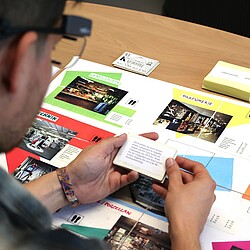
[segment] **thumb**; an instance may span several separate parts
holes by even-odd
[[[122,134],[118,136],[116,136],[112,138],[113,140],[114,146],[116,147],[120,147],[126,142],[127,138],[127,134],[125,133]]]
[[[116,151],[124,144],[127,139],[127,135],[125,133],[118,136],[112,137],[110,137],[104,140],[97,144],[96,143],[96,147],[98,146],[102,151],[104,150],[106,154],[109,154],[114,152],[114,150]]]
[[[169,183],[168,188],[170,189],[175,186],[183,183],[182,180],[181,170],[180,170],[179,166],[176,161],[172,158],[168,158],[166,161],[166,172],[168,177]]]

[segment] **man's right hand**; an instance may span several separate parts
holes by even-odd
[[[208,172],[203,165],[197,162],[178,156],[175,160],[171,158],[167,159],[166,164],[166,171],[168,178],[163,185],[153,184],[153,188],[156,193],[164,198],[165,202],[165,212],[169,222],[169,229],[172,247],[172,249],[180,249],[184,250],[191,249],[193,250],[200,249],[199,237],[205,224],[215,198],[214,192],[216,184],[210,176]],[[191,173],[184,172],[181,168],[186,170]]]

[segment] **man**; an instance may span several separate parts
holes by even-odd
[[[100,200],[122,187],[138,179],[138,173],[133,171],[126,173],[112,164],[115,155],[120,146],[126,141],[126,134],[104,140],[92,147],[88,147],[80,153],[78,157],[66,167],[41,177],[36,180],[24,185],[25,189],[1,169],[0,172],[0,249],[106,249],[104,243],[96,240],[84,240],[62,229],[56,230],[50,230],[51,219],[48,211],[52,212],[69,204],[73,206],[90,203]],[[38,111],[49,83],[51,70],[50,57],[51,50],[59,39],[58,35],[45,32],[59,25],[66,0],[11,0],[0,0],[0,117],[0,152],[7,152],[19,143]],[[199,237],[215,198],[214,194],[215,184],[203,166],[198,163],[179,157],[175,160],[169,158],[166,163],[168,182],[163,186],[153,185],[155,192],[163,196],[166,201],[165,210],[170,223],[170,233],[173,249],[199,249]],[[156,133],[149,133],[143,135],[155,141],[158,137]],[[179,166],[184,168],[193,173],[192,175],[181,173]]]

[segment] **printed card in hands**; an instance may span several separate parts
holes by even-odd
[[[155,141],[148,139],[138,135],[128,134],[128,139],[120,149],[117,154],[114,160],[114,164],[132,170],[134,170],[144,175],[152,178],[161,182],[163,182],[165,178],[166,173],[165,162],[168,157],[175,158],[177,150],[164,144],[161,144]]]

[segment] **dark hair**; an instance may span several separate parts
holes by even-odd
[[[8,22],[12,27],[30,27],[45,28],[49,28],[53,27],[62,15],[66,0],[0,0],[0,20],[4,20]],[[40,43],[46,36],[41,34],[39,37]]]
[[[0,0],[0,19],[7,20],[13,26],[20,26],[43,27],[50,27],[54,25],[58,20],[62,14],[65,4],[65,0]]]

